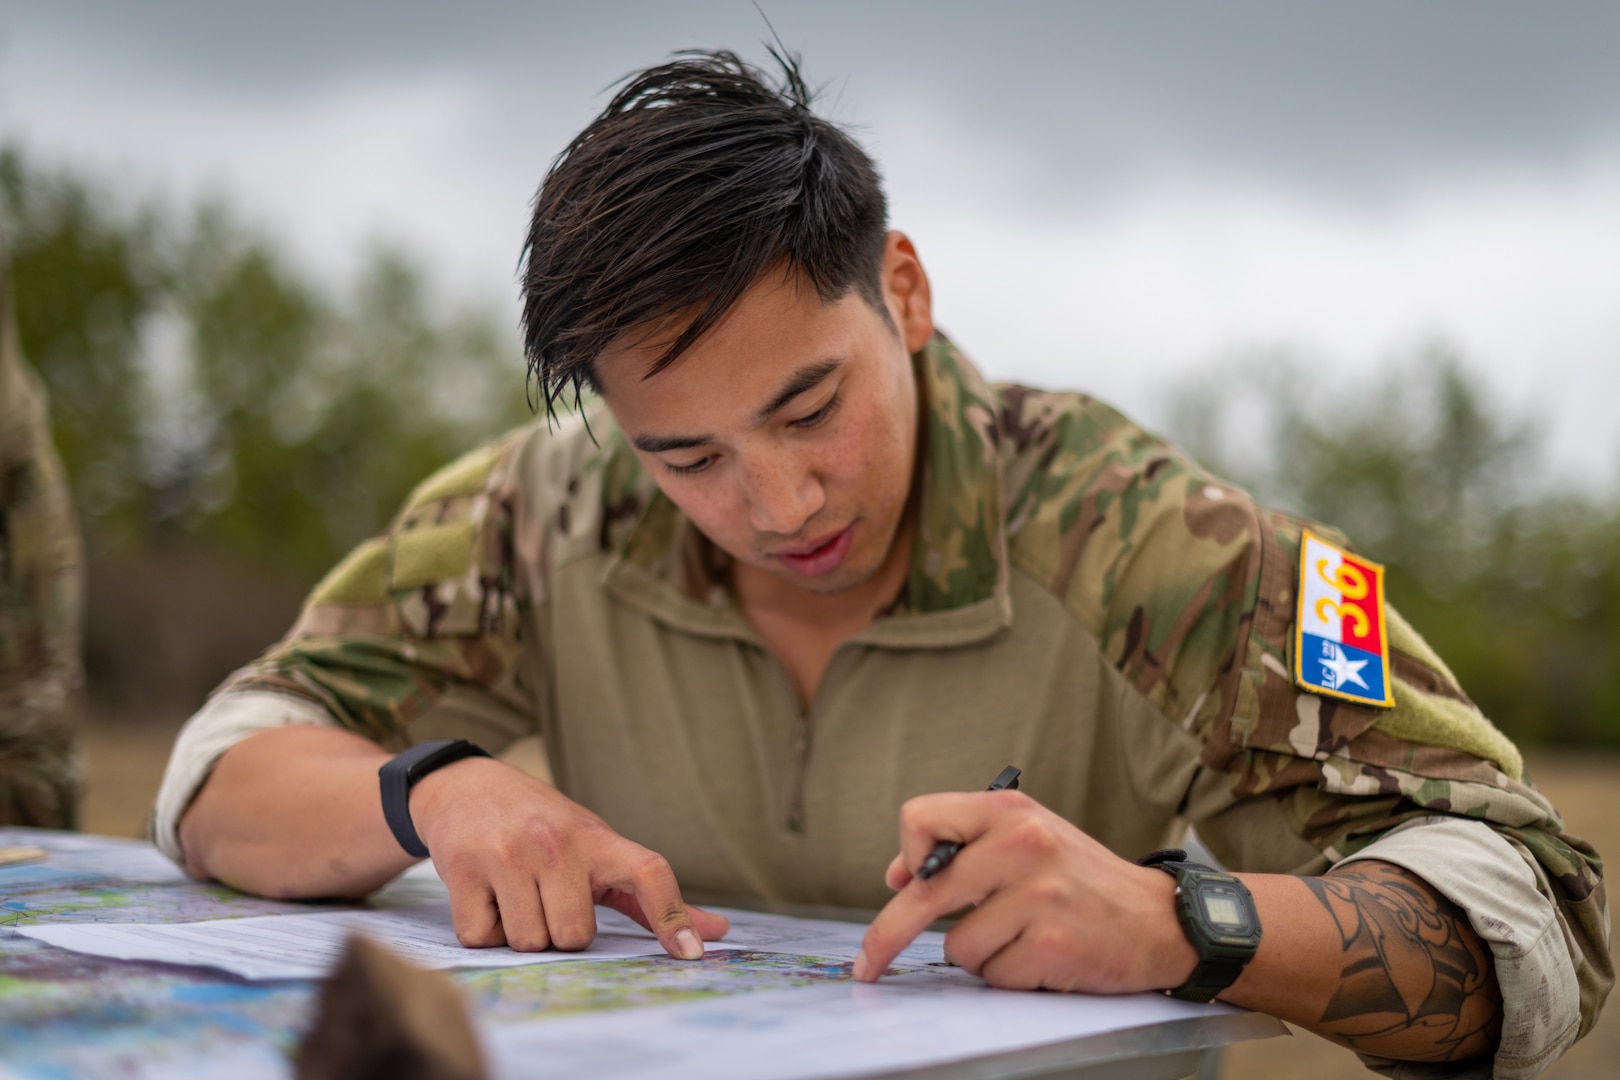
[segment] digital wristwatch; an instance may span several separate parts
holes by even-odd
[[[1164,991],[1171,997],[1205,1004],[1232,984],[1257,950],[1261,937],[1261,924],[1249,889],[1237,878],[1201,864],[1188,862],[1184,850],[1170,849],[1155,852],[1138,861],[1142,865],[1160,869],[1176,878],[1176,912],[1183,930],[1198,955],[1198,963],[1188,980],[1178,987]]]

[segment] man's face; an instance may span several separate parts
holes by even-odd
[[[891,232],[884,262],[884,295],[893,325],[856,293],[824,304],[813,287],[792,273],[770,272],[748,289],[721,321],[667,368],[650,378],[643,377],[684,322],[624,336],[598,358],[597,373],[607,405],[662,490],[710,540],[745,566],[763,570],[810,593],[829,595],[854,589],[906,554],[894,547],[908,501],[915,457],[918,420],[917,388],[908,356],[932,335],[926,279],[908,240]]]

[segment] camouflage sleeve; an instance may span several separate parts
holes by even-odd
[[[1492,1075],[1502,1080],[1535,1077],[1561,1056],[1578,1037],[1581,1023],[1580,985],[1556,906],[1539,890],[1536,863],[1483,821],[1454,815],[1435,815],[1411,820],[1386,833],[1337,865],[1368,859],[1399,866],[1422,880],[1464,914],[1478,937],[1490,951],[1494,973],[1503,998],[1499,1043],[1492,1061]],[[1399,1063],[1363,1053],[1363,1062],[1389,1075],[1398,1075]]]
[[[1474,707],[1440,659],[1397,613],[1386,608],[1394,707],[1363,707],[1298,690],[1291,673],[1302,521],[1259,509],[1247,494],[1205,473],[1174,448],[1092,399],[1009,387],[1001,389],[1008,531],[1014,563],[1050,587],[1097,637],[1104,657],[1173,729],[1195,736],[1199,765],[1182,797],[1181,810],[1216,857],[1235,870],[1312,875],[1382,843],[1401,826],[1416,822],[1400,843],[1408,853],[1445,840],[1430,820],[1472,824],[1476,863],[1504,881],[1523,882],[1517,868],[1528,868],[1518,910],[1544,912],[1557,923],[1556,948],[1579,1006],[1533,1026],[1558,1044],[1568,1028],[1589,1031],[1613,982],[1601,861],[1590,845],[1566,833],[1557,812],[1526,778],[1518,750]],[[1537,940],[1538,913],[1516,929],[1521,941]],[[1534,1071],[1534,1048],[1524,1070],[1497,1059],[1503,1075]],[[1433,876],[1442,860],[1428,860],[1425,879],[1443,893]]]
[[[530,431],[523,430],[469,454],[428,479],[414,491],[385,533],[361,544],[315,587],[290,633],[262,657],[233,676],[220,692],[268,691],[314,702],[340,725],[394,750],[428,738],[464,736],[495,752],[537,726],[535,687],[525,684],[521,662],[524,622],[540,580],[532,567],[519,567],[517,534],[523,512],[520,466]]]
[[[1589,844],[1566,833],[1558,813],[1526,776],[1519,751],[1480,712],[1425,641],[1391,608],[1386,608],[1395,704],[1389,709],[1365,707],[1302,691],[1291,676],[1301,523],[1288,515],[1253,510],[1259,530],[1238,577],[1243,593],[1236,650],[1217,683],[1230,706],[1201,718],[1202,758],[1212,786],[1222,789],[1224,808],[1197,826],[1216,855],[1239,869],[1315,873],[1366,849],[1401,825],[1438,815],[1484,823],[1505,841],[1534,875],[1534,889],[1551,903],[1579,985],[1579,1035],[1589,1031],[1614,980],[1608,948],[1608,914],[1600,858]],[[1267,846],[1252,839],[1255,822],[1279,819],[1302,844]]]
[[[62,468],[50,440],[43,388],[22,359],[11,316],[9,287],[0,279],[0,824],[74,827],[80,783],[77,737],[83,686],[80,652],[81,582],[79,538]]]

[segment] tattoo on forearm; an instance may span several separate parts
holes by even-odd
[[[1487,1052],[1494,1047],[1500,1032],[1501,1006],[1490,955],[1460,910],[1414,875],[1392,864],[1366,861],[1305,882],[1337,924],[1345,959],[1341,980],[1320,1021],[1354,1049],[1387,1055],[1396,1044],[1432,1044],[1433,1053],[1418,1053],[1433,1060],[1453,1060]]]

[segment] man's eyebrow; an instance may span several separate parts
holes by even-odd
[[[633,445],[644,452],[656,454],[674,450],[688,449],[714,442],[713,436],[655,436],[642,434],[633,438]]]
[[[762,424],[797,397],[813,388],[838,369],[842,362],[840,359],[828,359],[802,368],[792,376],[772,400],[755,414],[755,424]]]

